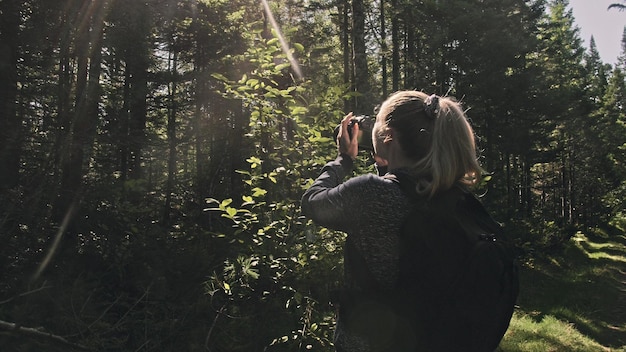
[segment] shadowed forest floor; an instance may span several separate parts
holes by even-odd
[[[521,276],[521,290],[519,300],[519,308],[516,312],[510,328],[499,350],[508,352],[521,351],[626,351],[626,235],[620,234],[603,236],[578,233],[569,241],[563,254],[530,261],[523,266]]]

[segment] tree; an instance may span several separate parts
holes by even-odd
[[[90,156],[98,123],[100,95],[100,79],[102,55],[102,38],[108,2],[86,1],[78,11],[75,20],[83,25],[78,25],[73,44],[76,54],[76,85],[74,93],[75,102],[70,111],[65,111],[66,116],[61,117],[67,124],[68,130],[67,153],[62,156],[60,194],[54,209],[55,219],[59,224],[82,195],[82,189],[83,177],[86,172],[86,162]],[[70,66],[64,69],[71,70]],[[65,237],[73,239],[70,235]],[[63,77],[68,77],[67,72]]]
[[[592,114],[593,122],[593,129],[598,139],[597,152],[595,156],[597,159],[598,171],[602,176],[595,180],[596,189],[590,190],[589,194],[601,194],[603,208],[597,214],[606,222],[612,221],[620,222],[623,227],[625,186],[626,170],[624,166],[626,162],[625,154],[626,144],[626,78],[620,67],[616,67],[612,73],[605,94],[602,99],[601,107]]]
[[[387,15],[387,1],[383,0],[380,0],[379,7],[380,15],[380,41],[381,59],[380,57],[381,65],[381,86],[382,96],[385,97],[389,95],[388,82],[388,61],[387,26],[386,13]]]
[[[626,27],[625,25],[623,32],[621,42],[621,51],[619,56],[618,57],[617,66],[621,68],[622,70],[626,70]]]
[[[353,62],[352,66],[353,70],[353,89],[358,95],[355,96],[354,102],[352,108],[356,113],[369,113],[373,107],[371,103],[371,91],[370,91],[368,63],[366,51],[366,33],[365,29],[366,17],[366,6],[364,0],[352,0],[352,27],[352,58]]]
[[[594,37],[592,36],[590,40],[589,48],[584,57],[585,70],[587,74],[588,84],[587,82],[588,95],[589,99],[593,101],[598,101],[604,94],[606,90],[609,67],[601,61],[599,53],[597,49]],[[591,110],[595,110],[592,105]]]
[[[6,190],[17,186],[19,181],[19,166],[21,155],[22,132],[20,127],[21,122],[17,113],[18,84],[18,58],[20,57],[19,44],[20,32],[19,28],[21,20],[20,12],[22,3],[15,1],[2,1],[0,5],[0,39],[2,54],[0,58],[0,102],[0,171],[0,195],[6,196]]]
[[[610,65],[602,63],[596,48],[595,41],[592,35],[588,51],[584,57],[585,76],[583,85],[586,93],[586,99],[581,102],[581,112],[584,117],[579,120],[580,124],[579,142],[587,146],[579,150],[578,195],[582,209],[577,220],[589,226],[595,226],[599,225],[604,214],[604,207],[601,194],[606,194],[608,188],[601,180],[606,179],[601,174],[605,172],[606,168],[603,164],[603,154],[604,143],[599,133],[598,117],[597,113],[600,108],[605,97],[608,84],[608,74],[610,70]]]
[[[535,165],[535,171],[544,175],[532,186],[542,191],[539,208],[545,218],[564,219],[565,223],[570,223],[574,217],[573,210],[579,208],[574,205],[577,201],[573,192],[577,176],[577,140],[579,136],[579,124],[583,110],[578,102],[584,101],[584,91],[581,85],[583,74],[582,59],[584,51],[581,45],[581,40],[578,36],[578,29],[573,26],[574,20],[567,1],[557,0],[549,3],[550,13],[542,22],[538,36],[541,42],[538,52],[531,62],[535,66],[538,79],[533,88],[534,106],[540,107],[538,119],[544,136],[549,135],[551,139],[545,140],[538,147],[538,151],[544,150],[551,152],[537,154],[552,157],[532,160],[529,166]]]

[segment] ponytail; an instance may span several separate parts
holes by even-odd
[[[474,133],[460,104],[449,97],[429,96],[423,92],[413,91],[400,91],[392,95],[382,104],[378,119],[388,128],[394,128],[397,134],[401,148],[407,157],[414,161],[410,171],[417,177],[418,182],[417,191],[421,194],[432,196],[438,192],[449,189],[456,183],[471,186],[477,183],[480,179],[482,171],[477,159]]]
[[[449,189],[457,182],[468,186],[476,184],[480,179],[482,170],[477,160],[474,132],[465,115],[459,103],[449,98],[442,98],[440,102],[440,109],[435,120],[430,151],[423,162],[415,163],[418,168],[423,164],[429,165],[432,181],[428,191],[430,196],[434,195],[437,191]]]

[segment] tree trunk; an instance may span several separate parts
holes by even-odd
[[[370,113],[372,102],[369,81],[369,75],[366,50],[365,29],[366,12],[365,7],[364,0],[352,0],[352,30],[354,82],[354,91],[360,95],[355,96],[354,109],[356,113]]]
[[[170,72],[171,82],[168,88],[168,100],[169,100],[167,124],[167,135],[169,148],[169,152],[167,164],[167,178],[164,193],[165,191],[165,201],[162,218],[163,226],[169,226],[170,220],[171,204],[175,175],[177,159],[176,152],[177,148],[176,127],[177,101],[176,100],[178,75],[177,66],[177,53],[173,52],[169,62],[171,66],[169,72]]]
[[[148,36],[150,35],[149,14],[149,10],[148,5],[139,2],[130,8],[135,16],[128,39],[131,43],[126,52],[126,63],[128,90],[128,95],[126,96],[128,107],[128,149],[127,153],[128,165],[128,175],[130,179],[140,179],[144,177],[142,168],[142,154],[145,143],[145,132],[147,116],[148,76],[149,61]]]
[[[54,171],[52,184],[60,189],[53,191],[53,197],[56,197],[55,201],[55,205],[52,210],[52,216],[55,221],[59,221],[63,211],[58,209],[61,203],[66,201],[60,201],[59,196],[62,192],[63,183],[61,179],[63,177],[63,169],[69,156],[71,132],[72,128],[72,120],[71,116],[72,112],[71,105],[72,77],[73,68],[71,64],[72,29],[73,24],[69,16],[59,16],[61,20],[59,27],[59,56],[58,75],[57,98],[58,102],[57,113],[58,126],[57,126],[54,146],[53,150],[54,156]]]
[[[18,41],[19,24],[20,18],[19,7],[20,1],[0,1],[0,93],[0,140],[0,190],[15,187],[18,183],[20,160],[22,137],[21,124],[17,115],[16,102],[18,93],[17,88],[18,75],[17,71]]]
[[[380,0],[380,10],[381,50],[381,67],[382,95],[384,100],[389,94],[388,87],[387,56],[387,52],[388,48],[387,44],[386,23],[386,17],[385,4],[386,4],[385,0]]]
[[[348,0],[343,0],[339,6],[339,12],[342,14],[341,31],[340,31],[343,55],[343,83],[347,85],[351,82],[351,71],[352,73],[350,62],[350,38],[349,34],[350,30],[349,19],[349,7]],[[348,111],[352,110],[351,102],[347,100],[344,103],[344,111]]]
[[[77,34],[76,40],[77,68],[75,105],[70,130],[69,146],[67,150],[68,154],[64,156],[61,167],[61,188],[58,200],[55,207],[55,221],[60,222],[74,204],[80,200],[86,161],[90,157],[98,122],[98,108],[100,97],[101,52],[103,28],[103,17],[104,2],[97,7],[87,1],[82,8],[80,18],[87,16],[87,25],[81,27]],[[95,9],[90,16],[86,15],[88,9]]]
[[[405,77],[405,89],[414,89],[418,88],[416,80],[416,71],[417,59],[416,48],[415,29],[411,22],[407,20],[406,29],[406,53],[405,68],[406,72]]]
[[[392,0],[392,10],[394,14],[392,17],[392,91],[399,91],[400,73],[400,49],[401,51],[400,42],[400,26],[398,12],[398,5],[397,0]]]
[[[82,181],[84,146],[85,133],[87,114],[87,85],[89,70],[89,43],[88,28],[83,25],[76,34],[76,57],[77,73],[75,78],[76,84],[76,92],[73,113],[69,121],[68,128],[69,133],[67,147],[61,161],[61,187],[58,201],[55,208],[55,218],[56,222],[61,222],[66,213],[80,192],[80,188]],[[82,19],[89,4],[85,3],[78,17]]]
[[[522,161],[523,171],[522,183],[523,191],[523,204],[526,216],[531,217],[533,211],[533,207],[532,190],[531,192],[532,184],[532,180],[531,163],[528,157],[529,156],[525,156],[523,162]]]
[[[139,179],[143,177],[142,168],[142,151],[145,140],[145,133],[147,109],[147,101],[146,103],[148,89],[147,84],[147,74],[148,66],[146,57],[147,53],[142,51],[133,53],[129,63],[130,77],[130,100],[129,105],[130,109],[129,124],[129,141],[130,141],[128,154],[129,162],[129,179]]]

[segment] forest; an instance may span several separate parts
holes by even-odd
[[[337,156],[332,130],[347,112],[371,115],[388,94],[404,88],[455,97],[465,108],[477,135],[481,166],[488,172],[475,192],[517,244],[520,265],[529,270],[568,252],[585,237],[603,243],[625,238],[626,217],[626,30],[622,37],[622,52],[614,65],[601,61],[593,38],[580,38],[568,0],[0,0],[0,351],[332,351],[334,312],[329,303],[330,292],[341,284],[343,234],[317,226],[300,213],[300,198],[325,163]],[[613,329],[623,335],[603,345],[626,346],[626,321]],[[357,173],[373,172],[367,154],[358,159]],[[521,301],[516,323],[533,314]],[[545,289],[528,281],[529,293]]]

